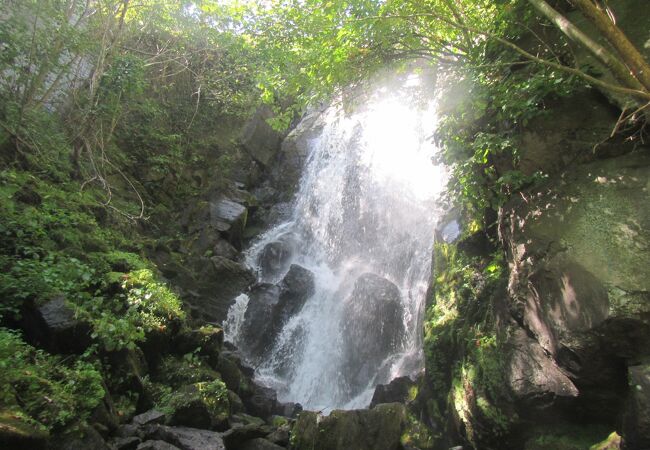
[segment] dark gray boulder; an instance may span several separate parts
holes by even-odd
[[[261,438],[258,438],[247,441],[243,445],[239,447],[239,450],[281,450],[285,447],[282,447],[265,439]]]
[[[645,364],[628,367],[629,389],[623,421],[623,426],[626,448],[637,448],[639,449],[650,448],[650,364]]]
[[[149,440],[144,442],[137,446],[136,450],[180,450],[180,448],[161,440]]]
[[[247,208],[239,203],[226,198],[220,198],[209,203],[210,221],[211,226],[221,233],[236,249],[241,249],[243,234],[247,219]]]
[[[248,389],[242,393],[242,399],[246,411],[253,416],[266,419],[275,414],[276,414],[278,408],[277,395],[273,389],[262,386],[250,380]]]
[[[141,443],[141,439],[135,436],[130,437],[115,438],[110,441],[110,444],[118,450],[135,450],[139,448]],[[144,447],[145,449],[148,447]]]
[[[249,292],[249,301],[242,327],[242,334],[245,350],[253,357],[259,357],[271,348],[276,338],[288,320],[300,311],[306,302],[313,294],[315,290],[314,276],[312,272],[298,265],[291,265],[290,269],[281,282],[276,285],[266,283],[258,285]]]
[[[288,447],[290,440],[290,427],[287,423],[286,425],[282,425],[277,429],[267,436],[266,435],[266,439],[275,444],[284,447]]]
[[[142,426],[152,424],[161,424],[165,422],[167,416],[164,412],[154,409],[150,410],[136,416],[132,420],[132,424],[138,426]]]
[[[270,430],[268,426],[263,424],[248,424],[241,426],[237,426],[230,429],[223,433],[222,438],[227,449],[232,450],[241,448],[245,442],[253,439],[265,437],[269,432]]]
[[[241,329],[243,346],[243,350],[252,356],[258,356],[263,354],[270,349],[279,330],[272,320],[274,311],[278,304],[281,290],[279,286],[270,284],[260,284],[253,288],[249,293],[249,300]]]
[[[315,281],[314,274],[304,267],[294,264],[292,264],[280,284],[281,291],[277,307],[274,312],[274,321],[284,324],[288,319],[298,313],[303,307],[306,302],[315,292]]]
[[[164,441],[173,445],[182,450],[226,450],[220,433],[206,430],[184,427],[173,427],[161,425],[151,425],[145,428],[145,435],[148,440],[157,440]]]
[[[377,275],[371,273],[367,273],[360,276],[356,281],[351,294],[345,301],[343,315],[344,319],[341,331],[345,346],[343,351],[344,371],[349,392],[352,395],[360,392],[375,375],[386,357],[400,346],[404,333],[403,316],[403,307],[401,301],[401,294],[397,286],[391,282]]]
[[[90,328],[88,324],[75,319],[73,310],[66,302],[64,296],[58,296],[37,308],[33,306],[26,308],[23,314],[23,327],[30,339],[51,352],[62,353],[82,353],[91,343]]]
[[[219,238],[215,243],[212,249],[214,257],[215,256],[223,257],[228,259],[235,260],[239,254],[239,252],[234,246],[224,239]]]
[[[409,399],[409,395],[411,388],[417,384],[407,376],[403,376],[394,379],[387,384],[381,384],[376,387],[369,407],[372,408],[378,404],[399,402],[400,403],[406,403]]]
[[[248,268],[241,264],[224,257],[216,256],[210,258],[198,258],[190,261],[189,268],[193,275],[182,284],[186,291],[183,300],[187,302],[191,308],[193,316],[209,321],[220,323],[227,317],[228,310],[234,302],[236,297],[255,282],[255,276]]]
[[[293,251],[290,244],[285,240],[279,240],[268,243],[264,248],[260,254],[258,262],[262,279],[273,279],[288,268]]]

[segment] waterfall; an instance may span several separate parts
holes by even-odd
[[[433,164],[432,157],[436,150],[431,138],[436,125],[435,102],[431,95],[423,96],[418,76],[412,75],[398,88],[379,88],[363,106],[350,114],[333,105],[321,115],[322,132],[309,142],[309,154],[293,208],[291,219],[267,231],[246,252],[247,263],[256,270],[261,282],[277,283],[283,278],[293,263],[313,272],[314,290],[300,311],[285,320],[268,348],[261,354],[249,351],[242,335],[246,310],[253,301],[243,294],[231,309],[225,325],[227,339],[237,345],[256,368],[256,381],[276,389],[279,400],[299,402],[307,409],[329,411],[336,408],[348,409],[366,407],[376,386],[399,376],[417,374],[423,367],[422,342],[422,324],[426,292],[429,281],[433,234],[439,210],[438,201],[446,181],[444,168]]]

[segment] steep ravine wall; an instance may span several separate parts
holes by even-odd
[[[515,196],[499,210],[498,228],[471,232],[467,223],[458,242],[437,241],[434,253],[434,296],[425,327],[428,381],[433,391],[428,411],[433,421],[446,424],[448,436],[457,436],[447,444],[462,443],[472,448],[583,449],[610,437],[609,448],[641,449],[650,447],[647,418],[650,344],[650,296],[648,281],[650,262],[650,158],[648,145],[613,140],[599,147],[616,121],[615,114],[596,92],[583,92],[555,104],[550,113],[528,125],[519,135],[526,170],[549,173],[546,183]]]

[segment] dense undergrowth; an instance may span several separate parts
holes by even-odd
[[[152,337],[188,327],[183,303],[147,256],[161,240],[178,238],[181,229],[174,218],[187,199],[223,186],[239,156],[235,140],[243,119],[255,108],[257,93],[247,72],[241,40],[215,29],[197,27],[196,18],[185,17],[179,7],[150,1],[128,11],[97,3],[97,9],[83,9],[83,2],[60,3],[47,1],[3,5],[0,99],[0,374],[0,411],[2,424],[26,425],[28,434],[36,431],[56,433],[83,425],[111,392],[117,415],[133,414],[138,404],[157,404],[167,409],[177,406],[167,384],[148,379],[144,367],[135,386],[132,373],[121,373],[114,362],[115,355],[139,354]],[[70,347],[62,347],[39,333],[38,310],[54,301],[71,314],[80,329]],[[197,394],[222,408],[225,388],[212,370]],[[179,356],[180,372],[189,373],[202,364],[202,357],[190,352],[186,358]]]

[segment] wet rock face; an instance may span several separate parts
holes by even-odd
[[[271,284],[261,284],[252,289],[249,295],[250,300],[244,318],[244,323],[242,327],[242,337],[247,351],[254,357],[258,357],[270,349],[282,328],[287,321],[301,310],[308,299],[313,295],[315,288],[314,276],[312,272],[298,265],[292,265],[281,282],[275,285]]]
[[[352,293],[345,301],[343,314],[345,318],[341,331],[345,345],[343,358],[345,375],[350,393],[354,394],[361,391],[379,370],[384,360],[392,351],[398,347],[404,334],[403,311],[400,292],[395,284],[375,274],[367,273],[360,276],[355,283]]]
[[[280,240],[271,242],[264,247],[259,257],[260,274],[262,279],[271,279],[277,276],[287,269],[293,252],[292,246],[290,244],[287,240]]]
[[[278,190],[278,200],[285,201],[289,201],[297,190],[302,171],[309,152],[311,141],[317,137],[323,129],[325,122],[320,110],[316,110],[306,114],[296,127],[282,142],[280,150],[275,157],[270,169],[270,178],[271,184]]]
[[[255,161],[266,166],[272,161],[280,146],[282,136],[278,133],[268,124],[267,120],[275,115],[269,106],[260,106],[251,119],[246,123],[242,131],[241,140],[242,145]]]
[[[253,288],[249,294],[249,301],[241,331],[242,335],[242,339],[246,351],[253,355],[260,355],[269,350],[273,343],[277,331],[270,318],[273,317],[273,312],[277,305],[279,300],[280,290],[279,286],[270,284],[262,284]]]
[[[407,376],[394,378],[389,384],[381,384],[376,387],[369,408],[372,408],[379,404],[398,402],[401,403],[406,403],[409,399],[409,390],[417,384]]]
[[[586,164],[560,176],[543,188],[507,206],[501,213],[500,235],[508,254],[510,273],[508,289],[510,313],[540,347],[540,352],[528,352],[518,365],[524,368],[523,379],[512,388],[527,398],[533,385],[545,392],[573,395],[559,375],[552,380],[538,378],[546,366],[543,354],[550,356],[553,365],[559,366],[580,393],[577,400],[591,404],[584,407],[597,416],[618,408],[626,390],[624,361],[635,361],[650,355],[650,279],[647,272],[650,262],[650,199],[647,182],[650,174],[650,156],[642,153],[632,153],[625,156]]]
[[[226,450],[220,433],[205,430],[186,427],[173,427],[161,425],[151,425],[146,428],[144,432],[146,440],[159,441],[163,441],[173,445],[183,450]]]

